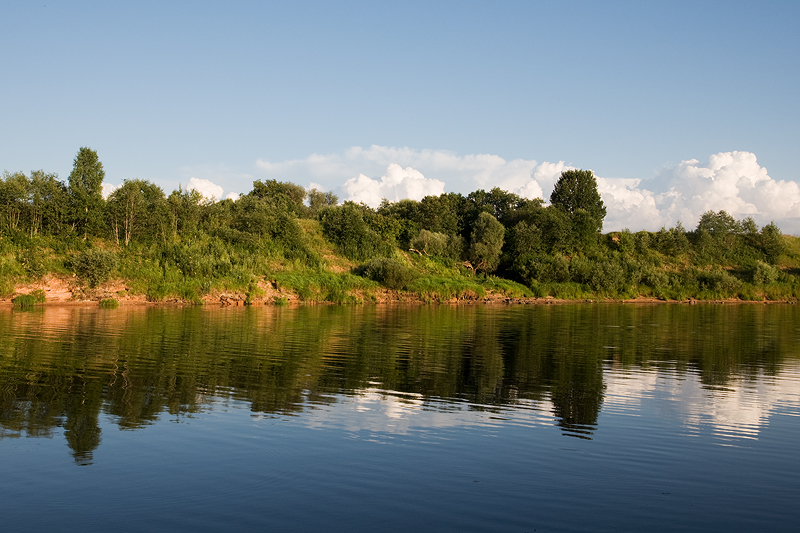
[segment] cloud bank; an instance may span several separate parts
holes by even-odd
[[[361,202],[376,207],[383,197],[393,202],[404,198],[418,199],[429,194],[441,194],[445,189],[462,193],[498,187],[526,197],[548,199],[561,172],[575,167],[563,162],[540,162],[524,159],[506,160],[497,155],[485,154],[459,155],[449,151],[386,147],[373,145],[368,148],[354,147],[340,154],[313,154],[307,158],[274,163],[259,159],[256,165],[266,178],[306,184],[312,181],[315,188],[333,190],[343,199]],[[649,179],[611,178],[598,175],[598,188],[607,208],[604,230],[611,231],[629,228],[634,231],[645,229],[654,231],[663,226],[672,227],[679,221],[688,229],[693,229],[704,212],[725,210],[738,219],[752,216],[760,226],[773,220],[787,233],[800,233],[800,188],[795,181],[774,180],[758,163],[755,154],[743,150],[711,154],[708,164],[692,158],[665,169]]]
[[[606,230],[623,228],[656,230],[662,226],[672,226],[680,220],[687,229],[694,228],[702,214],[708,211],[724,210],[739,220],[750,216],[761,226],[774,220],[785,233],[800,233],[800,186],[794,181],[775,180],[769,176],[766,169],[758,164],[755,154],[742,150],[711,155],[706,165],[696,159],[686,160],[674,167],[665,169],[648,181],[598,178],[598,188],[607,207]]]

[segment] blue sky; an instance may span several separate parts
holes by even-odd
[[[360,199],[443,190],[465,192],[495,186],[547,196],[551,180],[543,163],[588,168],[604,179],[604,198],[620,209],[612,224],[640,227],[678,219],[691,226],[699,208],[728,209],[738,216],[753,215],[761,222],[775,217],[792,231],[800,231],[800,178],[795,161],[800,135],[800,42],[798,2],[296,2],[140,2],[130,3],[37,1],[4,3],[0,7],[0,97],[3,102],[0,135],[0,169],[28,171],[39,168],[67,177],[79,146],[96,149],[112,185],[128,178],[150,179],[168,192],[193,178],[213,182],[227,192],[249,192],[253,180],[275,178],[337,191],[340,196]],[[727,184],[746,176],[753,191],[720,192],[717,206],[691,201],[694,196],[710,197],[707,185],[732,168]],[[798,200],[782,210],[771,209],[772,199],[794,197]],[[683,196],[678,207],[664,198],[671,188]],[[727,164],[710,162],[714,154],[735,154]],[[638,202],[655,202],[655,211],[642,210]],[[764,186],[758,201],[751,198],[758,183]],[[523,180],[540,170],[536,184]],[[698,171],[708,183],[691,182]]]

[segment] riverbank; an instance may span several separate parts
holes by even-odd
[[[108,282],[95,288],[84,287],[76,277],[61,277],[49,276],[39,282],[15,285],[14,297],[0,298],[0,306],[13,306],[15,296],[37,293],[44,294],[44,301],[36,305],[51,306],[97,306],[100,301],[112,299],[125,306],[181,306],[202,305],[225,306],[266,305],[333,305],[339,303],[362,304],[396,304],[400,303],[419,304],[433,303],[454,304],[544,305],[574,303],[603,303],[648,304],[668,303],[689,304],[707,303],[711,304],[774,303],[797,303],[797,298],[767,299],[718,298],[702,299],[691,297],[683,299],[671,299],[642,295],[635,297],[619,298],[596,296],[585,298],[559,298],[552,296],[509,296],[506,291],[486,291],[482,296],[472,291],[449,297],[378,288],[368,291],[355,291],[348,302],[335,302],[327,300],[304,298],[296,291],[276,288],[272,282],[260,281],[257,285],[258,294],[239,291],[213,291],[199,299],[190,300],[175,297],[158,300],[149,299],[147,295],[135,292],[131,284],[120,280]]]

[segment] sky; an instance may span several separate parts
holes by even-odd
[[[191,186],[218,198],[250,191],[254,180],[276,179],[334,192],[341,198],[369,203],[498,186],[528,197],[548,197],[560,172],[570,168],[592,169],[608,211],[604,230],[654,230],[680,222],[691,230],[704,211],[724,209],[738,218],[751,216],[761,225],[773,220],[787,233],[800,234],[800,175],[793,159],[800,154],[800,31],[800,2],[532,2],[179,2],[5,1],[0,6],[0,170],[28,172],[41,169],[66,179],[80,146],[96,149],[111,187],[133,178],[152,180],[166,191]]]

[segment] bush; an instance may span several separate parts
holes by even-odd
[[[99,307],[105,309],[115,309],[119,307],[119,301],[113,298],[109,298],[107,299],[102,299],[99,303]]]
[[[670,282],[669,277],[664,270],[651,266],[645,266],[641,272],[641,282],[654,289],[663,289],[668,287]]]
[[[527,284],[531,284],[536,281],[544,283],[550,283],[554,282],[558,283],[565,282],[570,280],[570,274],[569,263],[564,257],[559,255],[555,256],[540,254],[525,254],[517,259],[515,266],[516,270]]]
[[[32,308],[37,302],[36,297],[30,294],[23,294],[15,297],[12,301],[15,308],[24,309]]]
[[[86,283],[91,287],[95,287],[109,278],[111,271],[117,266],[117,256],[112,252],[106,250],[95,248],[90,248],[78,254],[72,261],[72,266],[77,275]]]
[[[615,294],[623,290],[626,284],[626,273],[624,268],[619,262],[613,261],[604,261],[596,264],[592,271],[589,281],[590,286],[597,292],[606,292],[611,294]]]
[[[15,287],[14,283],[9,280],[3,279],[0,282],[0,298],[4,298],[3,299],[12,297],[15,293]]]
[[[363,275],[371,280],[376,281],[388,288],[396,290],[403,289],[413,280],[414,276],[413,271],[400,261],[396,259],[380,257],[372,260],[363,267]]]
[[[741,281],[724,270],[711,270],[700,274],[698,277],[699,286],[703,289],[725,294],[735,294],[741,286]]]
[[[38,303],[45,303],[46,299],[46,294],[44,290],[42,289],[36,289],[32,291],[31,291],[30,295],[34,297],[37,304]]]
[[[592,271],[594,267],[594,263],[584,256],[577,256],[572,258],[569,264],[570,276],[573,281],[580,283],[589,283],[591,278]]]
[[[776,281],[777,281],[781,273],[780,269],[764,262],[758,261],[753,266],[748,269],[748,276],[750,280],[754,285],[761,286],[767,285]]]

